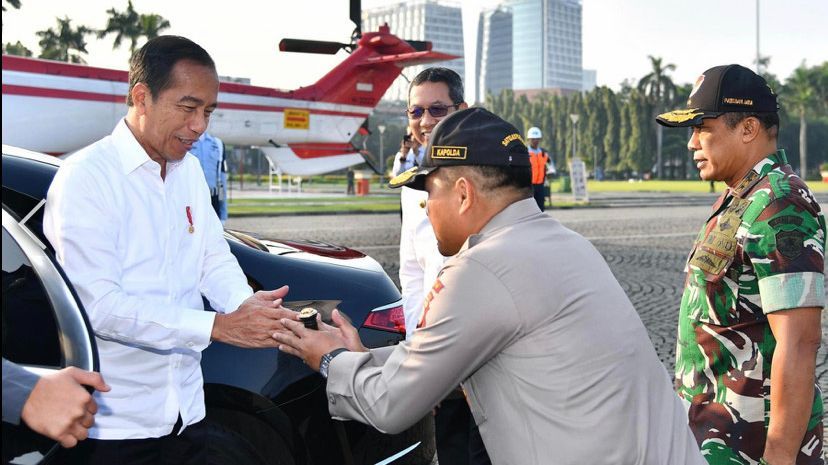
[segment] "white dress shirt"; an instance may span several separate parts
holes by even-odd
[[[406,331],[406,339],[410,339],[421,317],[426,293],[430,290],[446,258],[441,255],[437,248],[437,241],[431,224],[421,203],[426,201],[429,195],[425,192],[405,187],[401,187],[402,222],[400,240],[400,261],[399,274]]]
[[[101,439],[129,439],[159,437],[170,433],[180,413],[184,425],[195,423],[205,417],[201,353],[209,344],[215,313],[203,311],[202,293],[219,312],[233,312],[253,292],[223,236],[222,227],[211,206],[209,191],[198,160],[189,153],[179,162],[167,163],[166,180],[161,179],[159,164],[151,160],[122,119],[111,135],[77,152],[61,166],[48,192],[43,229],[56,251],[57,258],[75,288],[89,316],[99,351],[101,372],[112,391],[93,394],[100,409],[88,436]]]

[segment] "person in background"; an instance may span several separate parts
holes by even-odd
[[[547,167],[551,162],[549,155],[539,144],[542,137],[542,131],[537,127],[531,127],[527,133],[528,148],[532,170],[532,181],[533,195],[541,211],[545,211],[545,204],[548,188],[546,184],[547,171]],[[551,164],[550,171],[554,172],[554,164]]]
[[[197,157],[200,163],[208,186],[210,190],[211,200],[212,205],[223,225],[224,225],[228,217],[227,202],[226,196],[227,176],[225,166],[225,148],[223,142],[218,138],[204,131],[189,152]]]
[[[395,156],[392,168],[392,178],[407,170],[415,166],[419,166],[423,158],[425,147],[422,145],[408,133],[402,138],[400,149]]]
[[[689,424],[708,464],[823,465],[823,404],[820,390],[815,384],[816,359],[821,339],[821,320],[825,299],[824,263],[826,224],[819,205],[805,182],[794,173],[783,150],[777,147],[779,122],[777,98],[764,79],[748,68],[733,64],[709,68],[697,80],[685,108],[658,115],[657,122],[665,126],[694,128],[687,145],[704,181],[723,181],[727,186],[700,231],[685,266],[686,278],[678,316],[675,386],[688,411]]]
[[[346,195],[350,196],[355,195],[355,172],[353,167],[348,167],[346,171]]]

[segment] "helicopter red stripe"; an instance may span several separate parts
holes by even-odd
[[[15,85],[2,84],[2,93],[5,95],[18,95],[49,98],[109,102],[125,102],[125,96],[90,92]],[[228,102],[224,102],[220,104],[220,109],[257,111],[272,112],[282,112],[289,107],[246,104]],[[368,112],[364,113],[348,112],[318,109],[307,109],[310,113],[318,115],[325,115],[342,116],[364,118],[368,116]]]
[[[333,143],[300,143],[298,144],[289,144],[290,148],[298,158],[303,159],[317,158],[338,155],[353,154],[358,152],[351,144]]]
[[[59,89],[54,89],[16,85],[2,84],[2,93],[5,95],[19,95],[49,98],[54,98],[109,102],[125,102],[125,96],[90,92]]]
[[[2,55],[2,66],[4,70],[63,76],[80,78],[95,79],[122,82],[128,82],[128,73],[124,71],[101,68],[85,65],[74,64],[48,60]]]

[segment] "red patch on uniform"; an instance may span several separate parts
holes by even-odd
[[[430,308],[430,304],[435,297],[444,287],[443,283],[437,278],[431,290],[425,299],[423,313],[421,319],[418,324],[416,328],[421,328],[425,326],[426,316]]]

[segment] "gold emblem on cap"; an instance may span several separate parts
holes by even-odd
[[[453,146],[433,146],[431,149],[431,159],[467,159],[467,147]]]
[[[510,143],[515,140],[518,140],[525,145],[526,145],[523,139],[520,134],[516,133],[514,133],[507,136],[503,139],[501,143],[505,147]]]
[[[754,103],[752,99],[723,97],[722,101],[726,104],[736,105],[753,106]]]
[[[389,181],[390,186],[398,186],[403,185],[409,182],[417,173],[418,167],[413,167],[396,176]]]
[[[704,114],[696,108],[697,109],[676,110],[671,112],[665,113],[658,115],[658,118],[662,119],[669,122],[676,123],[682,123],[693,119]]]

